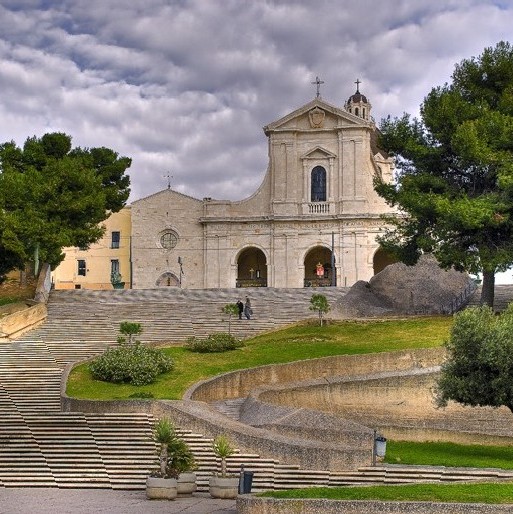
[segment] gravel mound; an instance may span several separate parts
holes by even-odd
[[[403,314],[437,314],[443,312],[448,305],[467,288],[470,281],[468,274],[452,270],[446,271],[440,268],[435,258],[431,256],[426,255],[421,257],[415,266],[408,266],[402,263],[396,263],[388,266],[382,271],[373,277],[369,282],[359,281],[353,285],[349,292],[332,306],[330,317],[337,319],[342,319],[360,317],[378,317],[395,316]]]

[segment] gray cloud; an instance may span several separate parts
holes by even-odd
[[[334,0],[131,0],[64,0],[58,1],[0,0],[0,142],[13,139],[21,145],[26,137],[58,129],[72,135],[75,146],[107,146],[131,158],[132,201],[167,187],[167,173],[173,174],[172,187],[195,197],[241,199],[253,193],[260,184],[267,166],[267,145],[262,127],[314,98],[316,89],[311,83],[317,74],[325,81],[320,94],[330,103],[341,106],[354,91],[356,77],[362,80],[361,90],[370,98],[376,120],[389,114],[398,115],[405,111],[415,114],[430,88],[448,81],[456,63],[508,37],[513,21],[513,8],[508,1],[450,0],[425,2],[361,0],[356,3]]]

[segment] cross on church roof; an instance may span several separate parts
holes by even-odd
[[[171,178],[173,178],[173,176],[169,174],[171,173],[169,172],[168,171],[167,175],[164,176],[167,177],[168,181],[168,185],[167,188],[170,189],[171,183]]]
[[[355,83],[357,86],[356,94],[357,93],[359,93],[359,85],[361,82],[357,77],[357,81],[356,79]]]
[[[316,76],[316,80],[313,82],[310,83],[313,85],[317,85],[316,98],[318,98],[320,97],[320,85],[325,83],[323,82],[325,81],[321,81],[318,76]]]

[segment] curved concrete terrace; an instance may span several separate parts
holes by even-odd
[[[227,373],[199,383],[188,390],[182,401],[91,401],[68,398],[62,390],[62,411],[99,412],[147,412],[156,416],[169,414],[182,426],[214,437],[224,432],[242,449],[306,468],[332,471],[351,470],[372,463],[373,429],[377,428],[387,437],[410,440],[441,440],[457,442],[487,444],[507,444],[513,436],[513,431],[510,427],[511,415],[507,409],[465,408],[455,405],[445,409],[435,409],[430,394],[438,366],[443,358],[443,349],[437,348],[364,355],[339,356],[275,365],[270,365]],[[239,421],[228,418],[211,404],[230,399],[243,399]],[[67,377],[65,372],[63,388]]]

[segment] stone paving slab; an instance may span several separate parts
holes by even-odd
[[[212,499],[208,494],[196,494],[191,498],[181,498],[171,501],[147,500],[144,491],[124,491],[103,489],[99,490],[77,489],[37,488],[1,488],[0,493],[0,514],[146,514],[236,514],[235,500]]]

